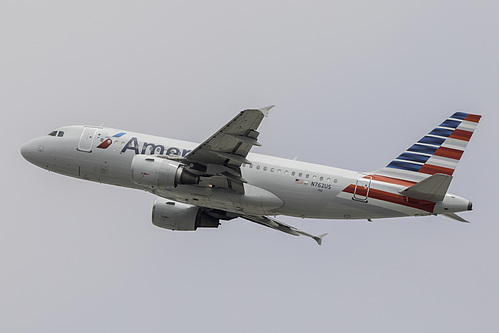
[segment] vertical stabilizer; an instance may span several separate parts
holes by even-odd
[[[480,115],[472,114],[461,112],[456,112],[392,161],[385,167],[374,172],[376,174],[390,177],[418,182],[435,174],[452,175],[481,117]]]

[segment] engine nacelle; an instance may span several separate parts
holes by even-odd
[[[132,171],[131,177],[133,182],[137,184],[153,188],[173,188],[179,185],[194,185],[199,183],[199,176],[196,175],[186,170],[183,164],[162,157],[147,155],[137,155],[133,157],[131,169]]]
[[[172,230],[187,231],[195,231],[198,227],[205,228],[217,228],[219,225],[219,219],[203,213],[200,208],[195,206],[166,200],[162,198],[157,198],[154,203],[152,214],[152,223],[159,227]]]

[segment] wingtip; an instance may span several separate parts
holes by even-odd
[[[260,111],[264,114],[265,117],[268,117],[270,109],[271,109],[276,106],[274,105],[272,105],[258,109]]]
[[[315,241],[319,244],[317,245],[322,245],[322,238],[328,234],[326,233],[316,236],[313,237]]]

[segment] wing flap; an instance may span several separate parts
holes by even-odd
[[[239,163],[240,164],[251,164],[251,162],[244,157],[243,156],[228,152],[219,151],[215,150],[211,150],[212,153],[221,157],[225,160],[231,160]]]
[[[255,138],[248,136],[233,134],[225,134],[228,136],[232,137],[241,142],[249,144],[253,146],[261,146],[261,144]],[[255,136],[258,136],[259,132],[258,134]]]

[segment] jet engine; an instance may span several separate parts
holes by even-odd
[[[162,198],[157,198],[154,203],[152,214],[152,223],[159,227],[172,230],[187,231],[195,231],[198,227],[205,228],[217,228],[219,225],[219,219],[211,216],[205,213],[198,207],[191,205],[168,201]]]
[[[174,188],[178,185],[195,185],[199,183],[199,176],[196,175],[186,170],[184,165],[175,161],[162,157],[147,155],[137,155],[133,157],[131,170],[132,172],[131,178],[134,183],[152,188]]]

